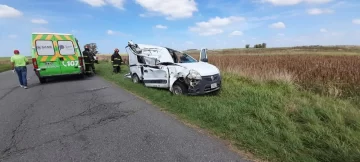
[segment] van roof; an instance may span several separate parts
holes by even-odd
[[[31,34],[46,34],[60,35],[71,35],[73,34],[63,33],[48,33],[44,32],[44,33],[39,32],[39,33],[38,32],[35,32]]]

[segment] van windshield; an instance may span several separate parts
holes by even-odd
[[[184,53],[178,57],[180,57],[179,63],[192,63],[197,62],[197,60],[193,58],[189,55],[185,53]]]
[[[198,61],[189,55],[185,53],[180,52],[169,48],[167,48],[170,54],[173,59],[174,63],[193,63]]]

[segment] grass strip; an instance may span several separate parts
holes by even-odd
[[[360,161],[360,109],[349,101],[321,96],[312,93],[297,90],[295,86],[286,83],[274,82],[256,82],[252,80],[229,74],[223,74],[223,89],[219,96],[172,96],[168,90],[163,90],[152,88],[148,88],[141,84],[133,84],[130,79],[124,77],[124,74],[128,72],[128,66],[122,66],[122,74],[112,74],[112,65],[106,62],[101,62],[95,66],[99,75],[123,88],[132,92],[142,97],[163,108],[167,111],[176,115],[190,123],[206,129],[218,136],[224,139],[232,141],[240,150],[249,151],[258,158],[269,161],[287,161],[291,162],[300,161],[308,162],[317,161],[340,161],[344,162],[351,161]]]
[[[11,70],[11,66],[8,62],[8,64],[0,64],[0,72],[2,72],[6,71]]]

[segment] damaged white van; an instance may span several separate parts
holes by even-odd
[[[130,73],[126,75],[135,83],[142,83],[147,87],[153,87],[169,89],[174,95],[197,95],[209,93],[216,93],[220,91],[221,87],[221,77],[219,69],[214,65],[207,63],[207,49],[201,49],[200,54],[199,61],[187,54],[165,47],[142,44],[136,44],[131,41],[130,40],[125,48],[129,56],[129,63]]]

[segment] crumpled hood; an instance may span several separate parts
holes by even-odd
[[[205,76],[217,74],[219,73],[219,69],[215,66],[211,64],[202,62],[197,62],[195,63],[177,63],[180,65],[184,67],[185,67],[190,70],[191,69],[195,70],[199,72],[201,76]]]

